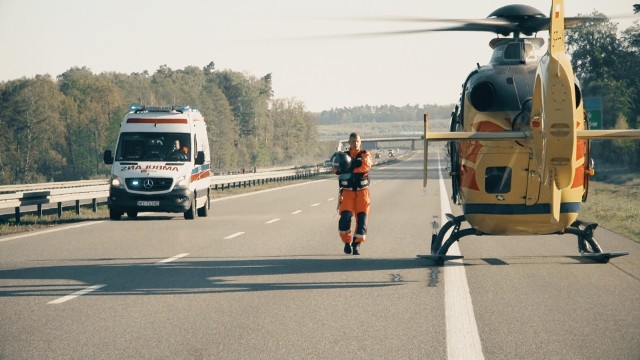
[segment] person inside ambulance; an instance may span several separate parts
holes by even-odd
[[[167,160],[180,160],[187,161],[188,159],[188,147],[185,146],[181,147],[180,140],[176,139],[173,145],[172,151],[167,155]]]
[[[370,207],[370,199],[368,186],[370,182],[368,174],[373,162],[371,154],[365,150],[361,150],[361,140],[358,133],[351,133],[349,137],[349,150],[342,152],[337,152],[333,155],[331,160],[333,172],[338,176],[340,193],[339,194],[338,212],[340,216],[338,226],[340,238],[344,244],[344,252],[348,254],[359,255],[360,244],[366,240],[367,224]],[[352,236],[351,229],[352,217],[356,219],[355,232]]]

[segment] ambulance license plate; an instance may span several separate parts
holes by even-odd
[[[139,206],[159,206],[159,201],[138,201],[137,204]]]

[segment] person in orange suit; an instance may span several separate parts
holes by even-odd
[[[349,150],[334,154],[332,163],[334,171],[339,177],[339,184],[340,192],[338,210],[340,217],[338,225],[340,238],[344,244],[344,252],[348,254],[359,255],[360,244],[366,240],[367,224],[370,207],[369,181],[369,172],[373,162],[371,154],[365,150],[361,149],[361,140],[358,133],[351,133],[348,142],[350,146]],[[352,235],[351,228],[352,217],[356,218],[355,234]]]

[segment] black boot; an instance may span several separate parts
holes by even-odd
[[[345,243],[344,246],[344,253],[347,254],[351,254],[352,251],[351,246],[349,243]]]
[[[352,250],[353,255],[360,255],[359,250],[360,243],[355,241],[351,244]],[[346,250],[346,247],[345,248]]]

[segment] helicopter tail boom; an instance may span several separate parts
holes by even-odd
[[[614,139],[640,139],[640,129],[633,129],[629,130],[577,130],[577,138],[582,139],[586,139],[590,140],[597,139],[607,140]]]

